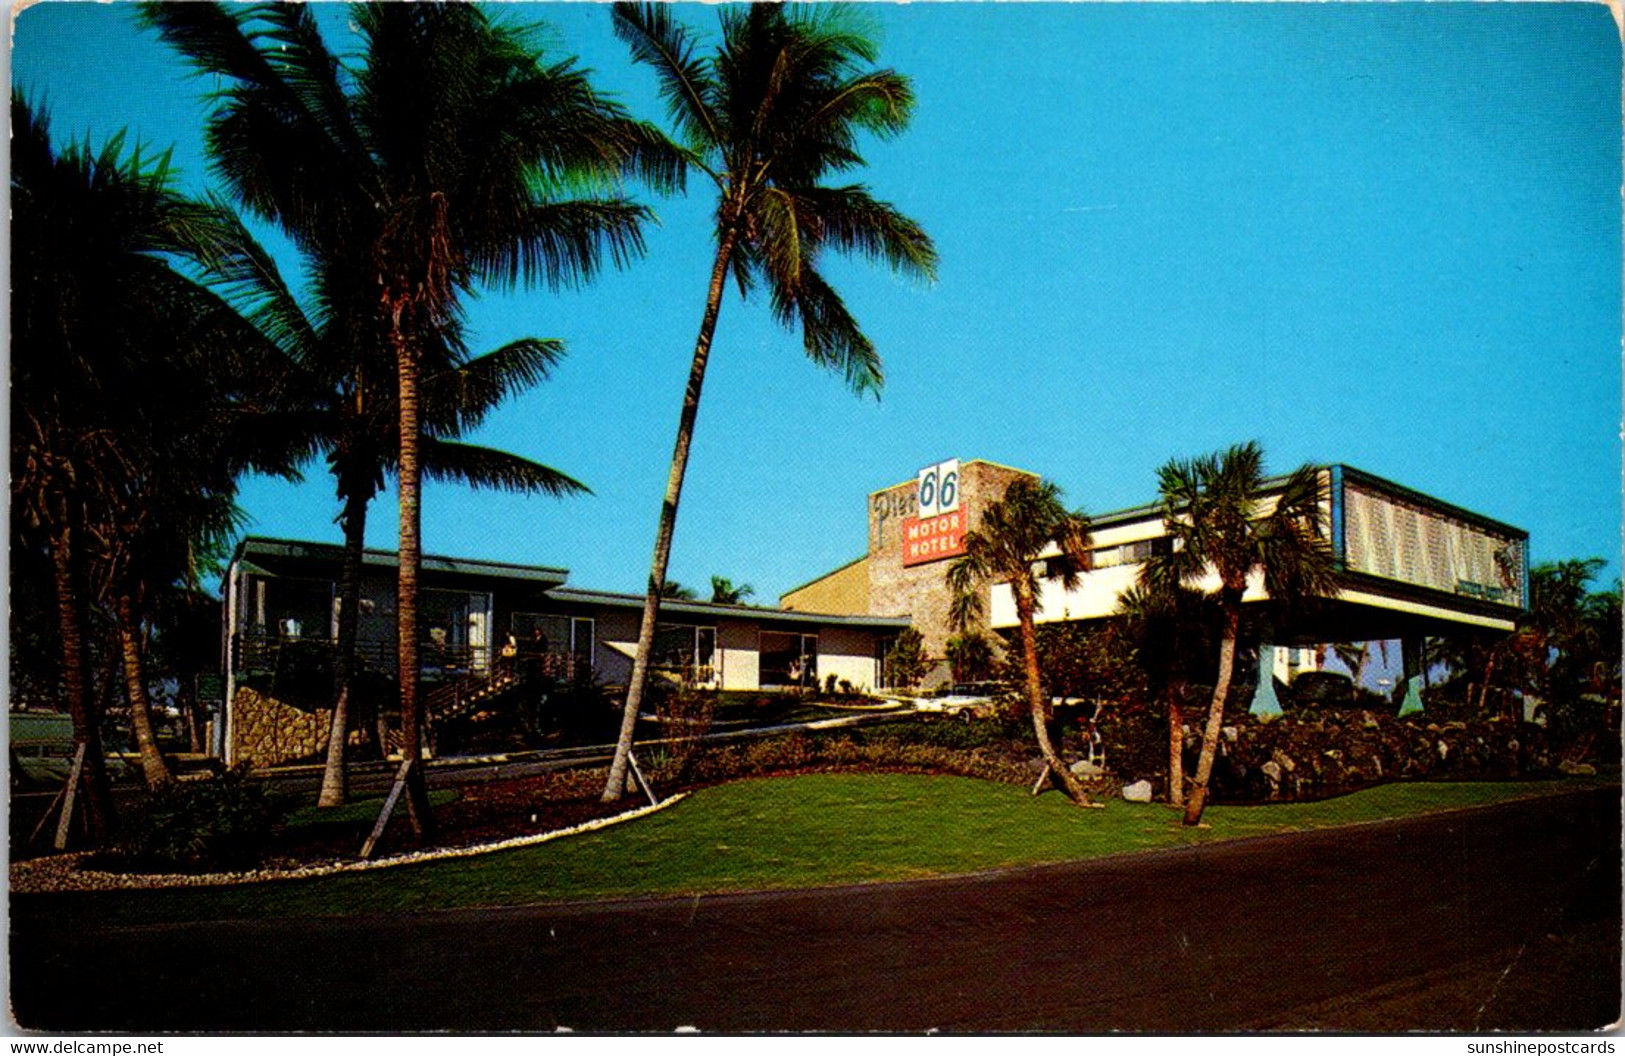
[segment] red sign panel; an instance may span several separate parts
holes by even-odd
[[[902,522],[903,544],[902,564],[906,567],[964,554],[965,511],[959,510],[927,518],[909,517]]]

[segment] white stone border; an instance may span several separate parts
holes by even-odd
[[[77,892],[229,885],[315,877],[419,863],[433,860],[473,856],[534,845],[603,828],[652,814],[684,799],[688,793],[677,793],[655,804],[558,830],[471,846],[417,851],[372,861],[338,861],[290,869],[265,869],[239,873],[185,874],[144,874],[107,872],[80,868],[80,862],[93,852],[84,851],[16,862],[10,866],[10,889],[13,894],[71,891]]]

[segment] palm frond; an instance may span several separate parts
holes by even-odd
[[[590,489],[583,483],[561,472],[512,453],[485,447],[425,436],[420,451],[424,472],[431,479],[462,484],[477,489],[488,489],[562,497],[578,494],[590,494]]]
[[[648,208],[624,198],[536,203],[514,203],[515,211],[506,218],[508,240],[486,242],[471,253],[469,265],[489,281],[504,287],[540,282],[553,289],[587,281],[595,276],[607,257],[618,268],[643,253],[645,247],[640,226],[651,218]]]
[[[891,204],[877,201],[861,186],[799,188],[794,194],[801,213],[811,220],[820,246],[829,245],[843,252],[856,253],[872,261],[883,262],[896,272],[928,281],[934,279],[938,258],[933,242],[918,223],[905,216]]]
[[[474,360],[430,374],[422,380],[422,413],[425,432],[443,436],[454,436],[477,428],[489,413],[506,400],[546,380],[565,354],[563,342],[551,339],[521,338]]]
[[[689,146],[701,155],[725,139],[712,108],[712,98],[716,91],[709,62],[694,56],[695,45],[687,30],[672,17],[672,6],[661,3],[622,3],[612,6],[612,25],[615,36],[627,44],[635,61],[651,67],[656,73],[671,120]]]

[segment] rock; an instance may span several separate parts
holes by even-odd
[[[1264,763],[1260,769],[1268,778],[1272,785],[1278,785],[1282,776],[1282,768],[1273,759]]]
[[[1084,759],[1074,763],[1070,767],[1071,772],[1079,776],[1088,777],[1100,776],[1106,771],[1091,760]]]
[[[1272,749],[1271,759],[1278,767],[1285,771],[1290,773],[1296,769],[1296,763],[1284,752],[1280,748]]]
[[[1152,801],[1152,784],[1146,780],[1141,780],[1124,786],[1121,794],[1123,799],[1130,802],[1141,802],[1148,803]]]
[[[1440,760],[1443,761],[1447,758],[1449,751],[1449,745],[1443,740],[1437,741],[1437,750]]]
[[[1237,741],[1239,737],[1239,729],[1235,726],[1225,726],[1221,728],[1221,733],[1225,740],[1233,743]]]
[[[1380,724],[1372,712],[1368,710],[1362,710],[1361,715],[1363,728],[1368,729],[1376,729],[1380,728]]]
[[[1567,759],[1562,759],[1556,768],[1561,772],[1569,775],[1582,776],[1595,775],[1596,771],[1595,767],[1589,764],[1577,762]]]

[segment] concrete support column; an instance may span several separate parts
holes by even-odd
[[[1402,667],[1405,684],[1405,693],[1398,712],[1400,717],[1423,713],[1424,709],[1420,691],[1422,682],[1423,640],[1419,635],[1401,638]]]
[[[1258,719],[1267,721],[1281,716],[1283,712],[1274,687],[1275,650],[1267,635],[1258,645],[1258,663],[1257,682],[1253,699],[1249,708],[1249,713]]]

